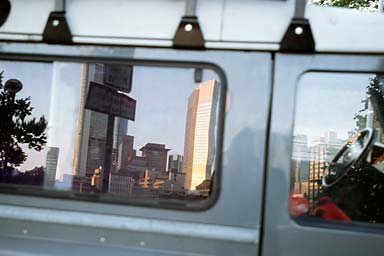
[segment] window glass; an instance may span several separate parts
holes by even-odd
[[[299,80],[296,103],[293,143],[290,204],[289,209],[292,216],[299,217],[308,216],[321,219],[345,221],[358,221],[374,223],[384,221],[384,140],[383,136],[384,122],[384,76],[380,74],[364,74],[310,72],[304,74]]]
[[[191,66],[190,68],[93,63],[79,63],[57,62],[48,63],[32,62],[0,61],[0,71],[2,75],[0,93],[0,187],[3,192],[16,191],[20,193],[38,194],[121,202],[132,200],[153,201],[170,201],[174,202],[190,200],[197,201],[207,199],[211,194],[217,163],[219,120],[221,101],[221,85],[219,77],[214,71]]]

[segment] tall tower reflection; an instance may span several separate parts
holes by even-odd
[[[81,83],[80,101],[76,137],[76,142],[73,165],[73,175],[86,176],[92,176],[95,169],[104,164],[104,160],[106,147],[108,116],[105,114],[89,110],[85,108],[87,93],[90,81],[94,81],[103,84],[105,79],[105,73],[106,64],[83,64]],[[127,132],[128,124],[128,120],[117,117],[115,119],[113,145],[113,153],[117,153],[122,138]]]
[[[219,91],[219,83],[215,80],[211,79],[198,85],[190,96],[188,102],[185,136],[184,149],[183,170],[186,174],[184,188],[190,190],[195,190],[197,186],[205,180],[211,180],[211,170],[213,165],[215,153],[215,128],[217,115],[217,111]]]

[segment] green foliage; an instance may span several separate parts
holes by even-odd
[[[0,72],[0,88],[1,90],[3,86],[2,82],[3,76],[4,71]]]
[[[360,130],[365,128],[366,127],[367,117],[368,105],[368,101],[365,97],[365,99],[361,100],[361,104],[362,102],[364,107],[360,110],[354,115],[354,119],[356,122],[356,126],[355,130],[356,132]]]
[[[22,98],[15,100],[13,95],[7,92],[3,89],[0,93],[0,169],[2,173],[1,178],[4,179],[4,174],[11,172],[17,167],[24,163],[27,158],[27,156],[20,146],[20,144],[24,144],[28,146],[28,148],[38,151],[42,150],[46,143],[47,139],[45,131],[47,127],[47,121],[43,115],[37,119],[31,117],[33,109],[30,98]],[[0,72],[0,84],[2,84],[3,72]]]
[[[378,0],[315,0],[311,2],[314,4],[329,6],[346,7],[362,10],[371,11],[377,11],[378,7]]]
[[[358,131],[367,127],[368,104],[369,93],[370,89],[375,88],[379,89],[383,88],[383,84],[382,81],[384,80],[384,76],[381,74],[377,74],[372,78],[370,78],[370,83],[367,87],[367,92],[364,99],[360,101],[363,103],[363,108],[358,111],[354,116],[354,119],[356,123],[356,126],[355,130]]]

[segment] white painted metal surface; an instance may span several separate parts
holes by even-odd
[[[67,0],[67,19],[76,43],[153,46],[168,47],[172,46],[172,39],[182,16],[185,12],[185,0],[147,0],[143,1],[133,0],[128,1],[116,0],[105,1],[87,0]],[[294,13],[294,0],[285,1],[215,0],[213,1],[197,1],[197,14],[206,42],[207,48],[221,49],[277,50],[281,39]],[[353,9],[308,5],[306,9],[306,17],[310,21],[316,42],[316,50],[320,52],[384,52],[384,45],[379,43],[384,37],[381,33],[377,33],[384,23],[384,14],[368,12],[360,12]],[[41,35],[50,12],[54,9],[54,1],[46,0],[11,0],[12,8],[10,16],[6,22],[0,29],[0,40],[38,41],[42,39]]]
[[[60,224],[73,225],[85,227],[89,227],[115,229],[124,231],[141,232],[146,232],[154,234],[164,234],[194,238],[198,238],[218,240],[229,242],[249,243],[254,244],[259,241],[259,234],[258,230],[252,229],[217,225],[213,225],[198,223],[192,223],[176,221],[171,221],[156,219],[150,219],[134,217],[129,217],[115,216],[100,214],[75,212],[15,206],[8,206],[0,205],[0,214],[2,218],[8,218],[16,220]]]
[[[0,247],[17,255],[18,250],[32,250],[24,243],[32,242],[31,248],[39,250],[41,240],[53,249],[64,251],[53,255],[66,255],[65,250],[69,243],[100,245],[99,239],[105,238],[102,248],[113,251],[113,255],[123,246],[128,254],[143,242],[145,249],[152,252],[145,254],[141,252],[132,255],[157,255],[161,252],[166,251],[165,255],[257,255],[260,241],[260,221],[266,139],[267,135],[266,130],[270,99],[272,59],[270,53],[258,52],[224,51],[195,51],[167,49],[91,46],[72,46],[3,42],[0,46],[0,50],[4,59],[44,61],[50,60],[73,61],[91,58],[121,61],[151,66],[155,59],[158,63],[166,60],[168,64],[189,62],[213,64],[212,69],[224,72],[222,81],[228,81],[231,103],[225,118],[225,125],[222,166],[220,172],[222,177],[220,183],[221,188],[217,201],[213,206],[202,211],[164,209],[162,203],[155,207],[132,205],[105,204],[87,201],[58,199],[5,194],[0,194]],[[16,246],[18,239],[24,239],[22,247]],[[97,255],[106,255],[101,248]],[[255,115],[250,109],[258,109]],[[54,241],[66,241],[58,244]],[[88,247],[86,254],[91,254]]]

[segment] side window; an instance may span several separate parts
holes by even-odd
[[[0,70],[4,86],[0,87],[0,188],[3,192],[66,197],[99,201],[123,203],[132,200],[159,205],[164,201],[186,206],[185,201],[201,202],[211,197],[214,179],[218,170],[217,153],[221,151],[218,140],[221,126],[219,122],[224,99],[221,95],[223,86],[217,73],[212,70],[192,65],[181,67],[165,65],[148,66],[116,64],[55,62],[51,63],[0,61]]]
[[[343,221],[355,221],[375,223],[384,223],[384,142],[383,134],[384,128],[384,78],[383,74],[308,72],[301,76],[298,82],[296,101],[292,156],[291,189],[289,209],[292,216],[296,218],[308,217],[312,218]]]

